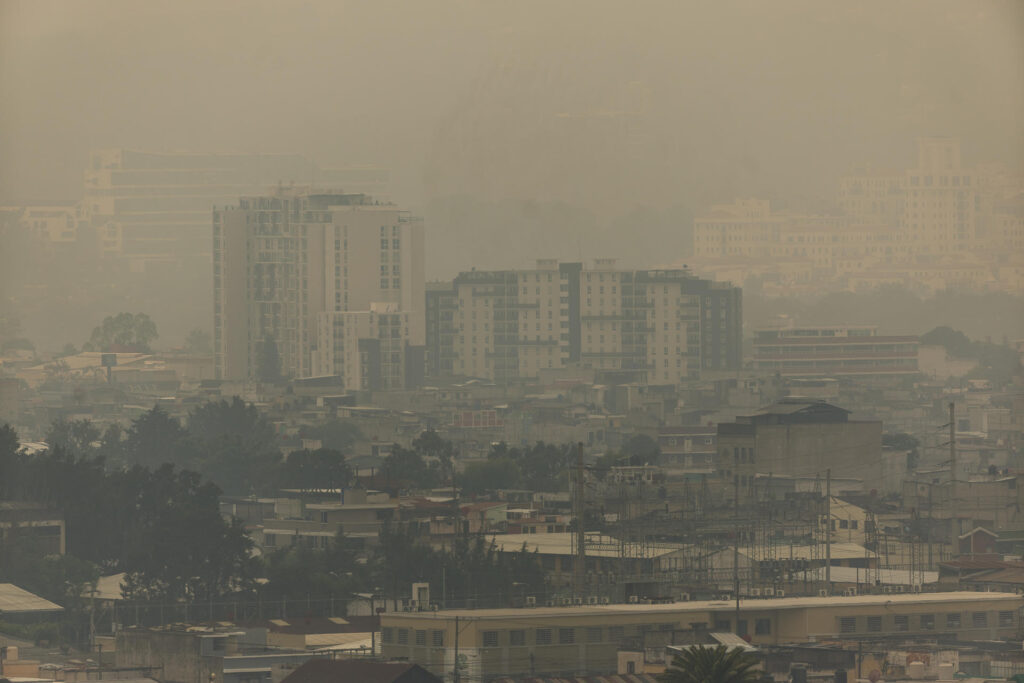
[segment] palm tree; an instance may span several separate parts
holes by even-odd
[[[761,679],[756,669],[758,660],[741,648],[730,649],[723,644],[713,648],[700,645],[695,645],[675,655],[669,668],[657,678],[663,683],[753,683]]]

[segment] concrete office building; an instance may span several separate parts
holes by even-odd
[[[344,192],[368,194],[382,198],[390,176],[386,170],[371,168],[322,169],[300,155],[266,154],[217,154],[178,152],[165,153],[119,149],[94,150],[84,173],[84,193],[82,208],[96,234],[97,245],[102,255],[127,259],[134,270],[143,270],[155,262],[177,262],[191,258],[210,259],[210,212],[214,207],[234,204],[240,196],[260,194],[277,185],[294,183],[343,188]]]
[[[773,375],[777,373],[785,377],[848,377],[867,378],[902,377],[918,374],[918,336],[879,336],[875,327],[836,326],[832,327],[788,327],[756,330],[754,334],[754,369],[760,372]]]
[[[555,676],[615,674],[620,647],[652,646],[652,636],[663,636],[663,644],[673,643],[673,635],[693,634],[695,624],[709,631],[747,635],[754,645],[798,644],[830,639],[887,638],[893,640],[933,639],[944,636],[963,641],[983,641],[1015,637],[1024,597],[1011,593],[954,592],[950,593],[869,595],[846,597],[759,599],[740,601],[738,624],[736,603],[729,601],[700,601],[663,604],[631,604],[479,610],[452,610],[382,614],[382,653],[385,658],[413,662],[438,675],[451,674],[457,649],[464,680],[488,680],[497,676]]]
[[[427,296],[428,367],[435,376],[453,375],[483,377],[501,382],[538,376],[543,370],[577,367],[630,375],[633,381],[652,384],[675,384],[698,375],[703,370],[732,370],[740,368],[742,317],[740,290],[730,285],[700,280],[686,270],[617,270],[613,259],[600,259],[589,269],[578,263],[560,263],[555,260],[539,260],[532,270],[462,272],[453,282],[432,284]]]
[[[833,477],[861,480],[865,490],[880,489],[883,470],[881,452],[882,422],[878,420],[851,420],[849,411],[816,399],[786,398],[763,408],[751,415],[738,417],[735,421],[718,423],[717,442],[719,457],[716,470],[729,482],[734,482],[741,499],[754,494],[755,485],[769,485],[771,476],[794,477],[820,477],[823,483],[828,469]]]
[[[216,375],[221,379],[256,380],[258,359],[265,342],[275,343],[284,377],[306,378],[328,369],[336,375],[344,361],[336,347],[345,337],[339,330],[360,327],[359,318],[323,314],[367,312],[361,334],[379,334],[385,323],[381,316],[400,315],[399,338],[409,347],[424,346],[424,239],[422,222],[392,205],[379,205],[364,195],[318,193],[307,190],[282,189],[271,195],[241,199],[237,206],[216,210],[213,217],[214,273],[214,346]],[[387,345],[393,344],[390,330]]]

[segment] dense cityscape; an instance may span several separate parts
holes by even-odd
[[[821,181],[830,192],[786,195],[753,182],[688,201],[686,215],[662,211],[679,244],[657,238],[641,220],[574,245],[541,239],[570,205],[539,204],[499,230],[480,225],[476,241],[499,245],[485,252],[452,248],[487,211],[461,198],[447,207],[404,198],[408,169],[381,164],[331,164],[303,153],[169,151],[164,145],[92,148],[73,198],[4,192],[0,214],[0,683],[113,680],[137,683],[574,682],[599,683],[1022,680],[1024,665],[1024,173],[1015,143],[999,159],[953,125],[947,135],[906,135],[898,160],[843,157],[847,171]],[[638,93],[633,108],[598,113],[621,127],[563,123],[588,142],[648,153],[641,124],[654,115]]]

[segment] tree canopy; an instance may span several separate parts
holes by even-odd
[[[106,351],[114,347],[132,347],[140,351],[148,352],[150,348],[150,343],[158,337],[157,326],[147,314],[141,313],[134,314],[123,312],[113,316],[107,316],[99,326],[95,327],[87,345],[87,350],[100,351]]]
[[[726,646],[708,647],[701,645],[694,645],[675,655],[669,668],[657,678],[663,683],[753,683],[759,680],[760,675],[757,669],[758,664],[757,659],[739,647],[730,649]]]
[[[126,571],[129,589],[133,597],[172,601],[182,599],[213,598],[243,589],[253,580],[255,568],[250,557],[251,541],[239,524],[226,522],[220,514],[218,499],[220,491],[213,483],[203,482],[199,474],[166,463],[153,469],[137,466],[107,471],[101,458],[90,454],[78,455],[56,446],[46,453],[29,456],[18,451],[16,436],[9,427],[0,428],[0,500],[33,501],[64,511],[68,555],[111,572]],[[89,572],[69,564],[61,570],[79,577]],[[0,555],[9,557],[12,550],[7,548]]]

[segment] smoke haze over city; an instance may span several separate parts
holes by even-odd
[[[668,683],[851,683],[1018,680],[1024,675],[1024,0],[89,0],[0,0],[0,681],[130,680],[134,683],[538,683],[545,681]]]

